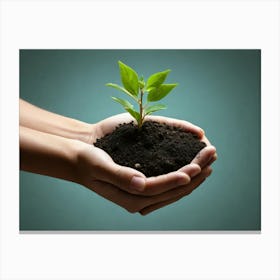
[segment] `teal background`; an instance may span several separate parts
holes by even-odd
[[[166,98],[167,110],[159,112],[162,115],[187,120],[196,124],[203,128],[212,144],[216,146],[219,158],[213,166],[213,173],[203,184],[190,195],[171,205],[144,216],[132,214],[83,187],[74,183],[26,172],[20,172],[20,230],[27,230],[195,230],[261,230],[261,192],[260,129],[261,95],[260,91],[261,71],[261,50],[20,50],[20,97],[38,106],[51,111],[87,122],[93,123],[110,116],[122,112],[122,108],[110,99],[111,95],[122,96],[116,90],[103,86],[108,82],[120,83],[117,61],[121,60],[132,67],[146,78],[151,74],[168,68],[173,69],[166,82],[178,82],[179,86]]]

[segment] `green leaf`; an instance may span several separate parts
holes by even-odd
[[[106,86],[112,87],[119,90],[123,92],[134,99],[134,100],[138,102],[137,98],[129,92],[124,88],[116,84],[112,83],[107,83]]]
[[[133,105],[128,101],[120,98],[114,97],[112,97],[112,99],[122,105],[127,112],[130,113],[131,116],[136,119],[136,120],[138,124],[140,120],[140,114],[136,111],[134,109]]]
[[[154,87],[159,87],[165,80],[167,76],[171,70],[170,71],[169,69],[162,72],[155,73],[148,78],[147,83],[147,91]]]
[[[124,88],[136,97],[138,96],[139,88],[138,80],[138,76],[136,72],[131,68],[120,61],[119,62],[119,66],[121,78]]]
[[[123,109],[133,109],[133,105],[128,101],[120,98],[114,97],[112,97],[112,99],[120,104],[125,108]]]
[[[136,111],[132,109],[126,109],[126,111],[130,113],[131,116],[135,118],[138,124],[139,124],[140,120],[140,114]]]
[[[146,108],[145,107],[144,114],[147,115],[148,115],[154,112],[165,109],[168,107],[166,106],[161,104],[158,104],[150,106]]]
[[[150,90],[148,94],[147,99],[150,102],[152,102],[160,100],[166,96],[166,95],[170,93],[170,91],[176,87],[178,85],[176,84],[163,84],[156,88],[155,87]]]

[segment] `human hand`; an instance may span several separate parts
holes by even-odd
[[[97,193],[123,207],[130,212],[139,212],[142,214],[146,214],[159,208],[171,203],[188,194],[205,180],[206,177],[210,175],[212,169],[206,165],[212,160],[215,153],[215,149],[209,142],[200,128],[184,121],[161,117],[149,117],[149,119],[164,122],[171,125],[176,125],[193,132],[197,134],[207,145],[193,161],[193,163],[185,166],[177,171],[160,176],[147,178],[137,170],[116,164],[107,153],[102,150],[91,145],[84,145],[79,154],[79,173],[78,178],[81,178],[81,183]],[[120,114],[104,120],[94,125],[92,137],[93,142],[107,134],[113,131],[118,124],[133,121],[128,114]],[[191,178],[195,176],[195,180],[191,182]]]

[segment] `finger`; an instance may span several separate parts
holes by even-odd
[[[140,212],[143,216],[153,211],[163,207],[174,202],[187,195],[188,195],[195,189],[204,182],[206,178],[210,176],[212,172],[212,168],[208,165],[207,167],[203,169],[201,173],[193,179],[191,183],[185,186],[179,188],[175,191],[170,191],[161,195],[161,197],[158,197],[154,202],[154,204],[150,205],[149,205],[141,210]]]
[[[201,172],[201,168],[196,164],[189,164],[181,171],[176,171],[166,174],[154,177],[151,177],[147,178],[146,183],[146,188],[144,192],[142,193],[145,195],[152,196],[167,192],[168,191],[180,186],[188,184],[191,180],[192,179],[190,178],[195,176]]]
[[[143,209],[139,211],[140,214],[144,216],[154,211],[164,207],[177,201],[182,198],[180,197],[176,198],[174,198],[166,201],[154,204]]]
[[[96,180],[102,181],[113,185],[117,187],[130,193],[137,193],[137,191],[142,191],[145,189],[146,181],[146,176],[138,170],[132,168],[119,165],[113,161],[111,157],[105,152],[101,149],[94,147],[92,148],[93,156],[88,158],[92,167],[92,170],[94,170],[92,177]]]
[[[211,144],[208,138],[204,135],[203,136],[201,139],[201,141],[205,143],[207,147],[208,146],[211,146]]]
[[[184,120],[180,120],[172,118],[165,117],[159,116],[146,116],[146,120],[155,121],[162,123],[166,123],[167,125],[179,127],[186,131],[191,132],[197,135],[198,135],[199,138],[202,138],[204,134],[204,132],[202,128]]]
[[[190,180],[190,177],[197,175],[201,171],[200,167],[196,164],[190,164],[181,172],[177,171],[162,175],[154,177],[146,178],[144,174],[137,170],[132,168],[119,165],[112,161],[112,159],[102,150],[98,148],[93,148],[95,157],[99,157],[99,160],[95,162],[94,166],[95,174],[95,179],[109,183],[129,193],[142,195],[147,196],[159,194],[167,191],[178,186],[188,184]]]
[[[133,204],[136,206],[140,209],[143,209],[149,206],[164,202],[165,201],[173,200],[175,198],[182,197],[190,193],[201,184],[202,181],[212,173],[212,167],[208,166],[202,170],[199,175],[195,176],[193,180],[190,183],[173,189],[155,196],[137,196],[139,199]],[[140,199],[143,198],[142,200]],[[141,207],[142,204],[142,208]]]
[[[154,211],[166,206],[175,202],[179,200],[185,196],[190,194],[194,189],[203,183],[203,182],[207,179],[203,178],[196,182],[196,185],[193,185],[192,188],[189,189],[184,192],[184,193],[172,198],[173,199],[166,200],[149,206],[139,211],[141,215],[146,215]]]
[[[186,191],[191,192],[193,188],[193,186],[197,184],[201,178],[205,178],[207,175],[204,169],[199,176],[195,178],[188,190],[184,187],[178,188],[174,191],[170,191],[160,195],[156,196],[141,196],[129,193],[109,183],[104,182],[99,180],[93,180],[86,186],[93,191],[106,199],[111,201],[116,204],[122,207],[131,213],[135,213],[149,206],[153,205],[181,196],[186,195]]]
[[[114,175],[108,176],[109,182],[119,188],[129,193],[144,196],[155,196],[183,186],[187,185],[191,182],[191,178],[196,178],[200,172],[202,177],[206,177],[206,175],[210,169],[210,167],[205,168],[201,171],[200,165],[194,164],[190,164],[177,171],[173,172],[159,176],[146,178],[142,173],[134,169],[127,167],[116,165],[117,170],[114,172],[109,172]]]
[[[216,148],[213,146],[207,146],[201,150],[192,161],[191,163],[193,163],[197,164],[202,168],[206,166],[211,159],[212,159],[216,152]]]
[[[182,172],[177,171],[162,175],[159,176],[146,178],[144,174],[134,169],[127,167],[122,166],[115,164],[111,164],[107,168],[107,175],[99,176],[99,179],[106,182],[111,184],[118,188],[131,194],[135,194],[143,196],[154,196],[163,193],[180,186],[188,184],[191,180],[191,176],[192,178],[201,172],[201,168],[196,164],[190,164],[183,169],[182,168]]]
[[[97,180],[95,180],[86,186],[86,187],[106,199],[122,207],[131,213],[135,213],[137,212],[147,205],[150,205],[145,201],[145,197],[143,197],[128,193],[113,185],[112,184]]]
[[[146,188],[147,179],[144,174],[132,168],[123,166],[116,164],[112,164],[112,168],[108,173],[108,177],[103,179],[108,182],[125,191],[134,194],[143,193]]]
[[[210,165],[217,160],[218,156],[217,157],[217,153],[215,153],[212,158],[211,158],[207,164],[208,165]]]

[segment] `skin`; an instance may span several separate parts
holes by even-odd
[[[147,119],[174,125],[197,134],[207,145],[191,163],[174,172],[163,175],[148,178],[140,172],[134,169],[116,164],[106,152],[92,145],[96,140],[113,131],[118,124],[132,121],[132,117],[126,113],[110,117],[95,124],[89,124],[52,113],[34,106],[20,99],[20,166],[22,170],[72,181],[84,186],[105,198],[117,204],[132,213],[140,212],[143,216],[176,201],[189,194],[204,181],[212,173],[211,164],[217,159],[216,150],[207,139],[202,129],[188,122],[164,117],[150,116]]]

